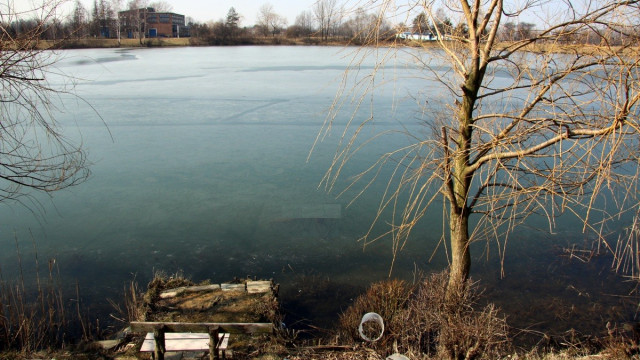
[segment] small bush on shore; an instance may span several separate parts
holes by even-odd
[[[362,316],[366,313],[370,312],[374,312],[380,315],[385,321],[385,335],[378,341],[372,344],[375,348],[382,349],[393,343],[396,337],[395,335],[401,330],[398,325],[402,328],[403,324],[396,322],[389,322],[389,319],[395,319],[402,316],[407,309],[409,300],[414,287],[401,280],[389,280],[373,284],[363,295],[359,296],[349,308],[340,316],[339,321],[338,332],[341,339],[348,344],[354,344],[361,341],[358,329]]]
[[[426,356],[442,359],[465,359],[496,358],[506,351],[509,345],[508,330],[505,320],[493,305],[489,305],[480,310],[476,310],[477,291],[471,283],[466,286],[466,290],[454,304],[445,300],[447,276],[445,272],[426,276],[417,285],[410,285],[403,281],[391,280],[375,284],[340,316],[339,335],[344,342],[354,344],[359,343],[358,326],[362,315],[367,312],[376,312],[381,315],[385,322],[385,334],[380,341],[367,345],[382,356],[390,355],[391,350],[421,358]]]

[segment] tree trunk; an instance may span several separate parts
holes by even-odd
[[[455,302],[463,293],[470,273],[469,232],[469,218],[471,210],[468,206],[467,199],[471,185],[473,173],[468,171],[470,160],[471,145],[473,133],[473,113],[479,87],[478,74],[482,75],[481,71],[472,71],[465,84],[462,88],[464,93],[459,106],[458,122],[460,127],[458,137],[456,142],[457,150],[453,157],[453,167],[449,176],[450,188],[449,200],[450,204],[450,229],[451,263],[446,299]]]
[[[451,261],[448,285],[446,294],[447,302],[451,301],[456,302],[464,292],[466,284],[470,271],[470,260],[468,227],[469,213],[465,210],[459,213],[452,210],[450,216],[450,231]]]

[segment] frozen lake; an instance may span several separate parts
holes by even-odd
[[[220,283],[238,277],[272,278],[281,284],[281,300],[291,319],[308,319],[324,324],[334,319],[367,284],[387,278],[392,257],[390,241],[382,240],[364,249],[357,240],[370,228],[385,182],[377,182],[355,203],[347,207],[355,193],[350,191],[339,198],[318,186],[334,154],[342,128],[337,128],[306,160],[351,58],[349,49],[326,47],[223,47],[212,48],[72,50],[62,52],[58,70],[75,78],[75,91],[82,100],[64,97],[64,106],[57,116],[70,137],[82,141],[92,163],[92,178],[79,186],[55,193],[52,199],[37,195],[40,205],[30,207],[34,213],[17,204],[5,204],[0,210],[0,259],[5,279],[16,275],[16,238],[26,272],[32,270],[33,236],[41,264],[54,258],[66,283],[78,282],[86,304],[102,316],[110,311],[105,298],[118,298],[125,283],[135,277],[144,286],[157,269],[170,274],[180,271],[196,281],[207,279]],[[608,260],[604,257],[587,265],[561,257],[563,246],[584,240],[577,225],[568,222],[557,235],[528,231],[515,235],[508,250],[505,279],[501,279],[498,259],[483,252],[483,243],[474,249],[472,274],[487,290],[488,300],[497,301],[518,324],[536,323],[551,327],[558,323],[555,311],[573,303],[619,309],[597,319],[577,312],[567,315],[566,322],[598,331],[613,316],[632,317],[620,298],[606,295],[627,292],[629,287],[607,272]],[[375,95],[376,120],[370,134],[402,127],[422,133],[426,122],[410,95],[437,93],[438,88],[426,88],[421,80],[409,77],[415,69],[401,66],[385,70],[398,81],[380,88]],[[411,279],[416,269],[431,271],[445,269],[447,262],[442,248],[431,258],[440,241],[441,211],[435,207],[396,261],[394,276]],[[402,135],[392,135],[372,144],[349,165],[338,188],[386,151],[399,147],[408,140]],[[589,292],[589,299],[584,299],[569,286]],[[374,64],[365,62],[361,67],[364,75]],[[343,124],[349,119],[347,114],[336,122]]]

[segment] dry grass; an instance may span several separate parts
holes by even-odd
[[[367,292],[355,300],[352,306],[341,315],[336,334],[321,345],[307,346],[300,349],[288,359],[385,359],[388,355],[397,352],[413,359],[507,359],[530,360],[607,359],[640,359],[640,331],[627,324],[623,326],[610,325],[608,337],[601,339],[581,336],[574,331],[567,331],[564,337],[552,347],[516,350],[511,346],[508,327],[504,318],[492,304],[478,308],[479,293],[474,285],[469,283],[466,290],[455,303],[445,302],[447,272],[427,275],[415,286],[402,281],[392,280],[374,284]],[[385,320],[385,333],[382,339],[374,343],[367,343],[360,339],[357,330],[362,315],[371,311],[379,313]]]
[[[475,309],[477,293],[469,283],[467,290],[454,304],[445,301],[447,273],[439,273],[425,277],[418,285],[410,285],[402,281],[391,280],[375,284],[363,295],[340,317],[339,334],[339,343],[354,346],[361,344],[357,328],[363,314],[372,311],[381,315],[385,322],[385,333],[382,339],[377,342],[367,345],[367,351],[374,350],[380,356],[384,357],[394,352],[410,354],[412,358],[465,359],[496,358],[506,351],[509,345],[507,325],[495,307],[490,305],[480,310]],[[368,353],[358,355],[367,357],[372,355]]]
[[[65,348],[71,343],[84,342],[89,341],[98,336],[101,330],[98,322],[92,323],[81,299],[79,286],[76,282],[74,295],[63,291],[64,286],[56,259],[49,259],[47,275],[42,277],[40,273],[40,266],[36,247],[34,241],[34,254],[35,265],[34,278],[24,276],[21,254],[16,239],[19,278],[15,280],[5,280],[0,269],[0,359],[10,354],[8,358],[16,357],[15,353],[24,355],[51,348]]]
[[[134,279],[124,286],[122,305],[120,302],[107,299],[116,312],[116,314],[111,314],[112,317],[126,327],[132,321],[143,321],[147,310],[146,304],[143,302],[144,294],[139,288],[138,282]]]
[[[640,359],[640,332],[637,323],[635,327],[629,326],[624,326],[619,327],[615,325],[607,324],[608,330],[607,328],[608,336],[602,342],[602,346],[604,349],[601,353],[604,358],[613,359]]]
[[[131,280],[124,288],[122,302],[109,300],[116,313],[110,316],[126,327],[132,321],[147,321],[147,315],[151,312],[150,305],[157,300],[159,294],[164,290],[178,287],[195,285],[193,282],[180,273],[168,275],[163,272],[157,271],[147,287],[147,290],[143,292],[135,279]]]
[[[68,323],[64,299],[60,285],[55,282],[52,271],[48,280],[43,285],[37,280],[37,295],[33,296],[27,289],[23,278],[14,282],[0,280],[0,349],[18,349],[25,352],[29,352],[52,346],[56,346],[64,343],[64,331],[67,327]]]
[[[366,293],[356,299],[352,305],[340,316],[338,332],[343,343],[348,344],[356,344],[360,342],[360,336],[358,331],[358,327],[362,317],[365,313],[372,312],[378,313],[385,321],[385,334],[382,339],[372,345],[378,349],[383,349],[388,347],[395,339],[396,335],[404,325],[396,322],[389,322],[388,319],[394,319],[400,316],[406,311],[413,287],[401,280],[390,280],[373,284]]]
[[[291,356],[287,356],[287,359],[292,360],[351,360],[378,360],[385,359],[377,352],[363,346],[353,346],[355,347],[347,348],[315,347],[303,348],[296,354]]]
[[[346,41],[334,41],[330,43],[322,43],[316,39],[306,38],[264,37],[254,37],[241,39],[237,39],[229,43],[217,43],[214,39],[200,38],[195,37],[191,38],[158,38],[136,39],[121,39],[119,44],[118,39],[89,38],[75,39],[71,38],[60,41],[40,40],[34,44],[37,49],[58,49],[95,48],[117,48],[154,47],[172,47],[195,46],[230,45],[345,45]]]
[[[239,359],[271,359],[382,360],[392,353],[398,352],[412,359],[507,359],[530,360],[607,359],[640,359],[639,332],[630,325],[608,325],[608,337],[599,340],[585,339],[570,331],[562,340],[564,347],[515,351],[509,345],[507,325],[497,309],[491,305],[481,308],[477,306],[478,291],[470,283],[467,290],[454,304],[444,301],[448,273],[438,273],[423,277],[416,285],[398,280],[390,280],[374,284],[341,315],[338,327],[328,340],[308,340],[302,344],[281,331],[270,337],[261,338],[249,351],[237,353]],[[0,350],[0,359],[28,359],[35,358],[84,359],[110,358],[110,355],[96,349],[53,350],[37,353],[37,347],[62,348],[54,342],[44,342],[48,330],[64,324],[58,318],[45,316],[37,309],[43,304],[55,304],[58,292],[44,291],[49,288],[48,281],[43,281],[43,294],[34,305],[27,306],[25,302],[6,304],[8,296],[19,299],[23,296],[19,286],[9,284],[3,281],[1,290],[0,323]],[[154,298],[162,290],[195,284],[181,274],[168,275],[156,273],[146,294],[142,293],[134,280],[125,287],[125,304],[120,312],[124,323],[134,320],[144,320],[147,309],[145,299]],[[362,314],[373,311],[379,314],[385,319],[385,335],[379,342],[369,343],[360,340],[357,330]],[[6,343],[9,332],[15,341],[11,346],[15,350],[6,352]],[[56,315],[74,316],[68,309]],[[20,320],[24,326],[22,334],[14,330],[21,328]],[[274,310],[270,305],[265,303],[265,309]]]
[[[40,40],[35,46],[39,49],[66,48],[107,48],[130,47],[151,47],[174,46],[188,46],[193,45],[190,38],[163,38],[143,39],[141,42],[140,39],[121,39],[119,44],[118,39],[81,38],[83,39],[66,39],[63,41]]]

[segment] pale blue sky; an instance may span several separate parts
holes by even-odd
[[[199,22],[217,21],[225,18],[230,8],[234,7],[241,16],[241,26],[251,26],[255,24],[257,15],[261,7],[268,3],[272,5],[274,12],[285,17],[289,25],[293,25],[297,16],[304,11],[311,11],[317,0],[163,0],[173,7],[172,11],[192,18]],[[41,8],[43,3],[62,2],[61,12],[70,15],[76,0],[0,0],[0,11],[5,11],[8,7],[22,16],[28,17],[34,14],[29,10]],[[337,0],[336,7],[343,7],[347,12],[352,11],[357,7],[363,6],[368,9],[372,2],[368,0]],[[94,0],[80,0],[90,14],[93,8]],[[122,9],[126,10],[129,0],[120,0]],[[155,0],[147,0],[149,4]]]
[[[206,22],[210,20],[216,21],[225,17],[229,9],[233,6],[242,17],[241,26],[250,26],[255,24],[256,16],[261,6],[267,3],[271,4],[275,12],[280,15],[285,16],[288,20],[289,25],[293,24],[297,15],[306,10],[311,10],[315,0],[280,0],[276,1],[260,0],[163,0],[173,6],[173,12],[179,13],[193,18],[199,22]],[[82,0],[89,12],[93,6],[93,0]],[[127,0],[122,0],[123,6],[126,6]]]
[[[255,24],[258,11],[265,4],[270,3],[276,13],[286,17],[289,25],[293,25],[297,15],[304,11],[310,11],[317,0],[163,0],[173,6],[173,12],[179,13],[192,18],[199,22],[216,21],[225,18],[230,8],[234,7],[242,17],[240,26],[251,26]],[[567,6],[560,0],[532,0],[533,6],[526,15],[521,16],[520,21],[527,21],[541,25],[544,19],[552,19]],[[387,14],[395,12],[395,16],[388,19],[393,25],[402,22],[409,24],[421,9],[420,7],[408,6],[405,1],[390,1],[394,5],[387,9]],[[18,10],[23,10],[37,8],[34,4],[42,4],[43,0],[0,0],[0,9],[6,9],[7,5]],[[358,0],[337,0],[337,6],[344,6],[346,11],[352,11],[359,6],[369,10],[372,3],[377,4],[382,1]],[[531,0],[509,0],[506,6],[517,7],[529,2]],[[65,7],[66,12],[70,13],[76,0],[66,0]],[[81,0],[89,12],[93,7],[94,0]],[[572,6],[580,8],[584,2],[593,0],[571,0]],[[121,0],[123,10],[125,9],[129,0]]]

